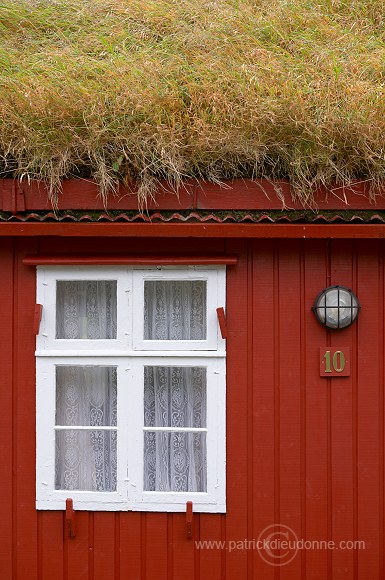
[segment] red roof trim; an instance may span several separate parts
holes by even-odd
[[[303,204],[291,200],[289,181],[277,181],[236,179],[219,185],[192,180],[186,181],[179,189],[177,194],[166,184],[155,194],[155,200],[149,199],[143,211],[152,210],[278,210],[303,209]],[[117,193],[109,195],[106,206],[100,196],[96,185],[92,180],[78,179],[63,180],[62,191],[58,198],[58,209],[89,210],[138,210],[137,188],[120,187]],[[16,214],[23,211],[42,210],[51,210],[52,206],[48,198],[48,189],[45,184],[35,181],[21,183],[11,179],[1,179],[0,184],[0,209]],[[314,192],[314,198],[318,209],[340,210],[371,209],[385,209],[385,195],[377,196],[375,202],[369,199],[369,184],[365,182],[356,182],[350,187],[321,188]]]
[[[45,236],[100,237],[134,237],[149,238],[158,237],[185,238],[189,237],[226,238],[344,238],[385,238],[385,224],[282,224],[278,223],[268,224],[227,224],[155,223],[150,224],[130,223],[24,223],[8,223],[0,223],[0,236]]]

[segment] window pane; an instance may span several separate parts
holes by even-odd
[[[144,340],[206,340],[206,281],[145,281],[144,288]]]
[[[56,339],[116,339],[117,301],[117,281],[57,281],[56,302]]]
[[[144,491],[150,491],[203,492],[207,491],[206,433],[178,432],[144,432]]]
[[[206,369],[199,367],[178,367],[144,366],[144,423],[146,427],[190,427],[197,428],[206,427]]]
[[[67,430],[56,431],[55,489],[99,491],[115,491],[117,476],[117,435],[116,431],[89,430],[85,431]]]
[[[117,422],[117,372],[115,367],[79,366],[56,366],[56,425],[67,426],[116,426]]]

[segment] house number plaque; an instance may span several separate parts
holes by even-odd
[[[332,377],[345,377],[350,376],[350,347],[322,347],[320,350],[320,376],[325,378]]]

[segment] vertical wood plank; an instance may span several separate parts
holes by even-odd
[[[65,571],[64,580],[93,580],[93,557],[94,553],[93,534],[93,514],[83,511],[76,511],[76,536],[70,539],[66,533],[64,537],[64,545]]]
[[[319,347],[326,345],[326,331],[317,321],[311,312],[311,308],[318,293],[328,285],[327,274],[328,246],[325,240],[306,241],[305,261],[304,300],[305,331],[306,340],[304,344],[306,367],[305,371],[306,389],[305,416],[305,474],[306,498],[304,520],[304,536],[306,540],[325,541],[329,540],[328,533],[328,399],[330,391],[329,380],[319,377]],[[326,580],[327,576],[328,555],[326,550],[313,549],[305,551],[305,559],[306,565],[305,576],[306,580]]]
[[[6,578],[12,579],[13,563],[13,551],[17,547],[12,543],[16,531],[13,527],[13,448],[14,444],[13,435],[13,357],[10,351],[13,345],[13,318],[14,308],[13,285],[13,259],[14,244],[13,239],[7,238],[1,241],[0,250],[0,314],[1,324],[0,331],[2,348],[0,350],[0,366],[2,374],[2,388],[0,388],[0,407],[2,411],[2,418],[0,422],[0,465],[3,466],[0,486],[2,501],[0,535],[0,569]]]
[[[112,512],[94,512],[94,580],[104,580],[108,578],[116,580],[118,571],[115,568],[115,551],[117,539],[115,535],[115,520],[116,514]]]
[[[248,448],[247,414],[252,410],[247,408],[248,368],[248,317],[252,315],[248,310],[247,281],[250,274],[250,263],[248,259],[248,246],[247,241],[239,240],[232,240],[228,242],[227,251],[239,255],[239,260],[236,267],[228,269],[227,280],[227,309],[228,331],[227,347],[228,351],[227,366],[227,499],[226,538],[227,544],[248,538],[248,517],[253,517],[248,508],[247,497],[248,471],[251,467],[247,454]],[[227,549],[226,554],[226,570],[227,578],[247,577],[248,571],[248,561],[246,549]]]
[[[254,527],[252,538],[257,541],[262,531],[275,523],[274,500],[274,438],[275,434],[274,423],[274,364],[275,356],[274,323],[274,294],[272,290],[274,286],[274,241],[254,241],[253,246],[253,258],[254,262],[253,277],[253,365],[254,369],[253,378],[253,426],[254,460],[252,464],[252,469],[254,484],[254,503],[253,507]],[[253,550],[254,570],[257,578],[263,578],[267,580],[274,578],[274,568],[262,559],[258,550]]]
[[[120,514],[120,577],[125,580],[139,580],[143,578],[142,573],[142,561],[141,522],[142,514],[138,512],[125,512]]]
[[[333,539],[337,546],[342,541],[354,539],[354,467],[353,463],[354,441],[356,434],[356,424],[353,409],[355,402],[355,370],[350,377],[339,377],[331,379],[331,484],[331,518]],[[331,243],[331,284],[346,286],[357,293],[355,274],[356,267],[352,244],[352,240],[339,240]],[[339,549],[332,552],[332,568],[333,580],[354,578],[354,556],[352,550],[343,550]],[[330,331],[330,341],[332,347],[348,346],[354,354],[354,334],[357,329],[356,325],[334,332]],[[356,364],[353,360],[353,370]]]
[[[300,246],[298,240],[289,240],[279,245],[279,278],[278,282],[279,302],[279,342],[280,364],[278,380],[279,392],[279,414],[276,418],[279,422],[280,468],[279,484],[280,504],[280,524],[289,528],[301,539],[301,441],[301,329],[302,307],[300,302],[301,296],[301,275]],[[285,551],[281,550],[279,561],[282,557],[281,579],[301,578],[301,552],[297,553],[293,559],[293,551],[289,550],[287,556]]]
[[[63,528],[64,512],[54,511],[42,511],[38,513],[39,525],[39,545],[40,559],[39,580],[63,580],[64,570],[64,553]]]
[[[199,524],[200,514],[193,514],[193,539],[186,539],[186,518],[185,514],[178,513],[168,515],[169,521],[169,526],[171,527],[172,541],[172,545],[169,537],[169,545],[172,549],[172,566],[169,565],[169,578],[175,579],[180,578],[187,580],[192,580],[196,579],[195,560],[195,541],[199,539]]]
[[[146,545],[144,554],[146,570],[146,580],[151,580],[156,577],[159,580],[168,580],[168,525],[166,513],[149,513],[142,516],[145,527],[145,537]]]
[[[13,572],[18,578],[28,570],[28,576],[30,580],[35,580],[38,576],[38,552],[37,531],[38,527],[37,514],[35,506],[35,451],[36,447],[35,434],[35,362],[34,358],[35,338],[33,331],[33,322],[34,308],[36,301],[36,274],[34,268],[23,266],[22,260],[25,255],[36,250],[37,245],[36,240],[27,238],[17,240],[15,259],[15,277],[14,281],[15,301],[14,332],[14,403],[15,471],[14,477],[16,497],[14,520],[15,530],[16,568]]]
[[[206,548],[202,547],[199,551],[200,575],[202,579],[208,576],[208,571],[210,571],[210,580],[222,580],[222,554],[225,550],[225,548],[221,546],[222,538],[222,534],[221,530],[222,526],[222,518],[226,517],[219,514],[200,514],[200,535],[199,540],[202,542],[212,542],[211,547],[207,546]]]
[[[384,301],[382,275],[383,277],[382,255],[380,260],[380,247],[377,241],[362,241],[357,248],[358,269],[357,292],[362,308],[357,321],[358,333],[358,345],[355,368],[351,371],[357,373],[358,392],[357,397],[358,422],[357,461],[357,505],[355,539],[365,541],[365,549],[357,549],[358,577],[380,578],[380,551],[383,547],[380,543],[378,516],[380,509],[380,464],[378,460],[381,450],[379,434],[383,431],[380,424],[381,393],[382,383],[379,373],[380,369],[379,361],[383,355],[380,335],[383,331]]]

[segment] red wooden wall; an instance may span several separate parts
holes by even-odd
[[[384,246],[382,240],[249,240],[177,240],[127,240],[31,238],[3,238],[0,247],[1,352],[0,427],[0,576],[1,580],[304,580],[381,580],[385,577],[384,556]],[[227,305],[228,333],[227,464],[227,515],[194,514],[194,539],[186,540],[184,514],[122,513],[77,513],[77,536],[70,540],[63,532],[63,512],[35,512],[35,410],[33,313],[35,301],[35,268],[21,265],[24,255],[32,252],[109,251],[150,252],[156,247],[156,251],[225,252],[239,255],[238,266],[228,268]],[[288,525],[301,540],[363,540],[366,549],[350,550],[300,550],[290,563],[279,567],[266,563],[254,547],[233,549],[235,541],[256,540],[263,528],[275,524]],[[310,309],[317,293],[330,283],[352,286],[363,306],[356,325],[332,335],[318,325]],[[319,347],[324,346],[350,346],[352,353],[352,372],[349,378],[324,379],[319,377]],[[217,540],[226,542],[222,549],[198,549],[194,540]]]

